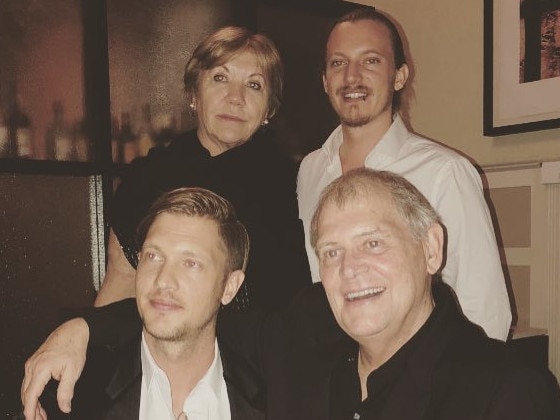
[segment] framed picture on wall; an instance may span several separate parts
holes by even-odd
[[[560,0],[484,0],[484,79],[483,128],[485,136],[497,136],[509,134],[542,130],[560,127]]]

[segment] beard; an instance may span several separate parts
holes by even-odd
[[[341,124],[350,127],[359,127],[365,125],[371,121],[372,117],[371,115],[364,114],[365,110],[361,109],[363,104],[362,100],[358,100],[352,104],[347,108],[348,104],[337,111]],[[346,85],[337,90],[335,96],[331,100],[333,107],[336,110],[335,98],[344,98],[345,95],[352,93],[361,93],[369,97],[372,95],[372,91],[368,87],[361,85],[356,85],[352,86]],[[364,96],[363,101],[365,102],[366,98]]]
[[[359,127],[366,125],[372,120],[372,116],[367,115],[347,116],[341,115],[340,118],[340,123],[345,126],[352,127],[352,128]]]
[[[195,324],[184,322],[178,325],[162,325],[161,321],[156,324],[150,322],[149,319],[142,318],[143,327],[145,332],[156,340],[161,342],[170,343],[178,343],[180,342],[187,343],[195,341],[207,328],[215,328],[215,324],[217,316],[217,308],[216,311],[212,313],[204,320]]]
[[[377,119],[381,115],[392,108],[390,101],[381,108],[377,110],[372,107],[362,107],[358,104],[352,105],[342,112],[338,113],[341,125],[354,128],[364,126]]]
[[[164,329],[160,328],[151,328],[150,324],[144,323],[144,331],[158,341],[170,343],[189,342],[196,340],[209,324],[210,322],[195,327],[186,325]]]

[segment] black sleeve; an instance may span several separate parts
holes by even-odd
[[[118,347],[136,338],[142,327],[141,320],[137,310],[136,301],[134,298],[129,298],[101,307],[87,309],[83,316],[89,327],[90,336],[88,346],[88,348],[95,346],[105,346]]]
[[[538,371],[528,368],[524,368],[515,371],[505,377],[497,392],[489,409],[484,418],[490,420],[555,420],[560,419],[560,392],[557,381],[550,371]]]

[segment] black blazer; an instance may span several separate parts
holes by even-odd
[[[114,347],[106,346],[91,349],[88,353],[88,359],[82,375],[77,384],[70,414],[65,414],[59,411],[56,401],[56,383],[50,383],[40,401],[47,412],[49,419],[104,420],[117,420],[138,419],[139,414],[142,372],[140,354],[141,344],[140,335],[139,337],[118,350]],[[219,342],[220,351],[230,406],[232,420],[265,420],[265,394],[261,379],[245,362],[230,351],[225,343]]]
[[[406,361],[406,367],[395,379],[393,387],[381,402],[381,415],[373,417],[369,415],[370,410],[365,407],[361,419],[396,420],[560,420],[560,393],[557,382],[549,370],[540,371],[526,365],[504,343],[487,338],[482,330],[463,316],[449,286],[440,283],[432,287],[436,309],[418,334],[416,342]],[[356,354],[357,346],[338,326],[331,311],[321,284],[315,284],[301,294],[283,314],[227,313],[218,318],[218,337],[236,353],[242,355],[252,368],[262,376],[266,386],[267,420],[349,420],[352,416],[339,416],[335,406],[339,404],[342,392],[353,385],[337,374],[337,367]],[[141,326],[134,301],[130,299],[92,311],[85,317],[90,327],[90,343],[104,343],[122,347]]]

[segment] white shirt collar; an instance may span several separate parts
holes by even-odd
[[[205,374],[193,389],[183,404],[183,409],[189,420],[231,419],[230,409],[227,389],[223,375],[223,368],[217,341],[216,342],[213,362]],[[146,420],[155,418],[162,419],[168,418],[174,420],[172,409],[171,388],[166,374],[156,363],[151,354],[142,333],[141,353],[142,369],[142,388],[140,402],[140,420]]]
[[[396,113],[391,125],[374,148],[371,150],[366,158],[367,163],[376,156],[385,161],[389,158],[393,160],[397,158],[399,151],[403,144],[408,138],[408,131],[400,115]],[[342,126],[338,125],[325,142],[322,147],[328,158],[331,163],[339,164],[339,150],[343,140]]]

